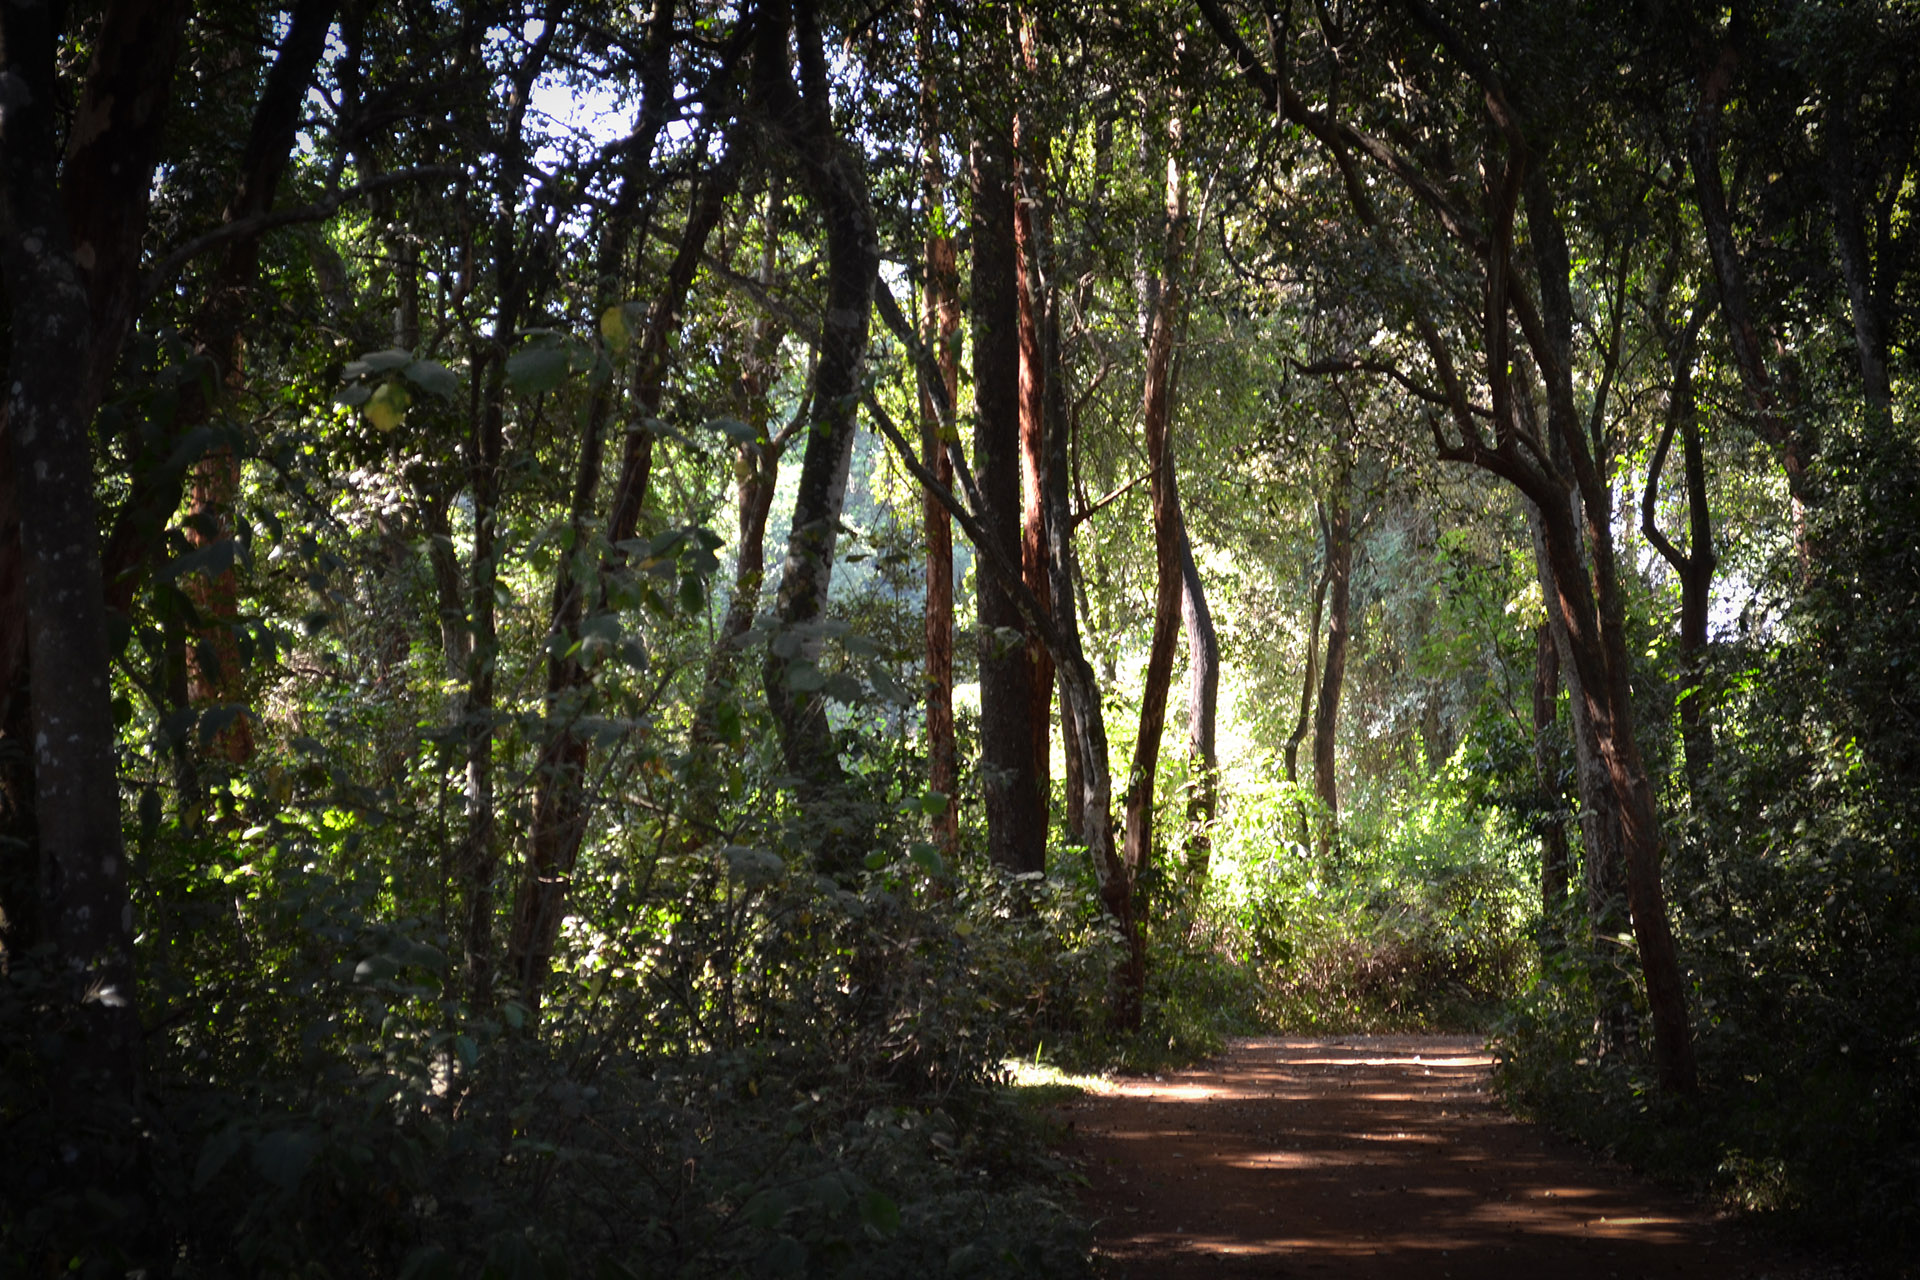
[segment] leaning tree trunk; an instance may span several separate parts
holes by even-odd
[[[1124,799],[1124,860],[1131,876],[1138,877],[1152,858],[1156,774],[1180,618],[1183,589],[1180,556],[1183,529],[1170,436],[1174,397],[1176,335],[1184,320],[1182,279],[1187,235],[1186,195],[1179,154],[1180,137],[1177,123],[1170,131],[1173,148],[1168,157],[1165,182],[1165,235],[1161,273],[1149,313],[1142,416],[1148,464],[1155,553],[1155,586],[1153,625],[1143,686],[1139,726]]]
[[[787,769],[800,780],[799,802],[818,838],[818,866],[830,875],[856,874],[867,851],[871,818],[849,795],[822,694],[794,678],[821,656],[817,625],[826,608],[852,452],[879,252],[863,162],[834,130],[825,56],[814,6],[771,0],[759,8],[754,59],[754,87],[760,116],[800,169],[802,180],[827,229],[827,283],[813,404],[788,545],[775,607],[778,633],[769,645],[762,673],[766,693],[779,730]],[[803,91],[795,88],[788,62],[789,26],[797,37]]]

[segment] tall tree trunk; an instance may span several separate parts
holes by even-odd
[[[850,464],[879,253],[863,162],[834,131],[827,68],[814,4],[789,5],[771,0],[760,7],[754,59],[755,94],[762,118],[793,157],[827,231],[827,291],[812,412],[776,607],[779,633],[769,645],[763,675],[768,700],[779,728],[787,767],[800,781],[799,798],[810,827],[819,834],[818,864],[824,872],[843,876],[857,872],[867,851],[872,816],[849,795],[821,693],[793,685],[800,663],[816,662],[820,652],[819,622],[826,608]],[[796,90],[789,68],[788,28],[795,34],[803,88]]]
[[[1560,663],[1553,623],[1543,620],[1536,629],[1536,661],[1532,695],[1534,773],[1537,812],[1536,827],[1541,842],[1540,885],[1544,940],[1556,944],[1555,923],[1564,906],[1570,882],[1568,841],[1561,811],[1559,748],[1556,732]]]
[[[1176,336],[1184,321],[1183,274],[1187,232],[1186,194],[1179,150],[1181,141],[1177,122],[1172,126],[1165,178],[1165,223],[1163,256],[1149,314],[1142,414],[1148,464],[1155,552],[1155,608],[1148,660],[1143,682],[1140,719],[1124,802],[1125,822],[1124,859],[1131,875],[1137,878],[1152,857],[1156,777],[1183,595],[1180,550],[1183,529],[1170,436],[1174,399]]]
[[[1021,80],[1028,90],[1014,120],[1014,230],[1016,247],[1019,348],[1019,424],[1022,494],[1022,559],[1025,582],[1043,608],[1049,607],[1044,494],[1044,439],[1050,371],[1045,340],[1053,313],[1050,209],[1045,188],[1050,150],[1044,131],[1036,119],[1034,90],[1041,74],[1033,15],[1023,10],[1018,16]],[[1050,807],[1050,729],[1055,678],[1052,661],[1042,640],[1029,632],[1025,654],[1031,669],[1029,685],[1030,785],[1038,791],[1037,803],[1043,822]]]
[[[1298,787],[1298,750],[1312,726],[1314,699],[1319,683],[1319,641],[1326,597],[1331,583],[1332,564],[1324,503],[1316,503],[1322,535],[1321,569],[1315,584],[1306,636],[1307,648],[1297,716],[1285,748],[1285,778],[1290,787]],[[1305,801],[1298,801],[1295,810],[1297,842],[1303,851],[1312,843]]]
[[[579,580],[577,554],[560,559],[551,596],[549,653],[544,712],[547,723],[538,761],[527,861],[516,890],[509,939],[509,964],[524,997],[537,1002],[563,922],[571,879],[587,826],[590,805],[585,786],[590,755],[588,742],[576,733],[575,724],[590,703],[592,672],[579,653],[587,602],[587,584]],[[655,298],[636,362],[633,384],[642,417],[656,417],[670,349],[665,335],[675,329],[700,257],[729,197],[736,168],[731,143],[726,156],[697,186],[677,251],[659,295]],[[610,376],[593,390],[587,413],[569,517],[574,548],[586,546],[605,456],[605,435],[617,403],[617,378]],[[626,260],[637,190],[646,178],[639,172],[630,175],[611,218],[597,276],[610,284],[619,280]],[[621,542],[633,536],[650,467],[621,472],[634,487],[617,488],[609,518],[631,521]],[[604,601],[607,588],[602,580],[594,597]],[[608,292],[601,305],[613,305]]]
[[[532,86],[539,76],[553,41],[559,0],[550,0],[540,34],[512,72],[511,106],[496,141],[501,162],[495,194],[498,209],[492,246],[496,288],[494,332],[473,361],[477,376],[469,407],[471,434],[467,458],[473,507],[473,546],[468,579],[468,614],[471,636],[462,718],[466,770],[465,823],[458,868],[465,892],[465,919],[462,929],[466,994],[472,1004],[483,1009],[492,1004],[495,973],[494,937],[498,839],[495,793],[495,690],[498,653],[497,596],[499,582],[497,545],[505,442],[506,388],[505,363],[517,331],[527,292],[519,233],[521,182],[527,167],[524,127]]]
[[[1218,638],[1184,520],[1181,532],[1182,614],[1189,655],[1188,728],[1189,792],[1187,811],[1187,864],[1197,886],[1203,886],[1210,869],[1212,827],[1217,814],[1218,774],[1216,731],[1220,662]]]
[[[1871,416],[1882,433],[1892,428],[1892,394],[1888,367],[1886,318],[1860,206],[1858,163],[1854,126],[1857,96],[1848,88],[1829,94],[1825,133],[1827,153],[1827,187],[1830,199],[1838,261],[1847,290],[1855,336],[1862,388]]]
[[[931,493],[922,493],[926,548],[925,585],[926,711],[930,790],[946,797],[945,808],[931,819],[932,835],[944,854],[951,859],[959,849],[958,760],[953,707],[954,609],[952,534],[949,513]],[[921,116],[922,184],[927,226],[925,242],[924,340],[937,356],[937,373],[949,404],[957,403],[959,366],[956,344],[960,322],[958,272],[953,239],[946,233],[945,192],[948,176],[943,158],[930,0],[919,0],[917,38],[922,77]],[[952,478],[936,398],[930,387],[921,388],[921,457],[939,484],[951,488]]]
[[[337,5],[335,0],[303,0],[295,9],[255,110],[242,157],[239,180],[224,216],[227,224],[259,216],[270,209],[293,149],[310,78],[322,53]],[[189,694],[196,705],[237,705],[245,700],[244,672],[234,629],[238,619],[238,576],[231,560],[222,569],[190,578],[184,585],[201,619],[189,648]],[[244,331],[258,277],[260,235],[237,236],[227,247],[207,301],[195,317],[193,341],[197,353],[213,361],[211,383],[234,395],[244,387]],[[240,462],[232,438],[225,438],[194,465],[185,533],[191,545],[201,549],[235,537],[233,506],[239,490]],[[250,715],[235,717],[213,742],[214,750],[232,764],[245,764],[255,749]],[[195,387],[171,427],[176,438],[210,417],[213,397]]]
[[[102,1125],[124,1135],[142,1054],[132,949],[133,923],[121,838],[110,661],[93,474],[91,423],[132,322],[150,189],[184,11],[177,3],[123,3],[110,9],[97,33],[63,164],[58,139],[65,133],[56,64],[64,37],[55,7],[9,0],[0,6],[0,82],[7,85],[8,106],[0,116],[0,273],[9,307],[9,369],[0,438],[17,518],[19,598],[0,601],[0,612],[24,615],[40,926],[66,983],[74,1046],[56,1090],[76,1139]],[[118,1181],[119,1171],[98,1151],[87,1151],[70,1172],[85,1180]],[[0,685],[11,692],[17,675],[9,670]]]
[[[1325,654],[1313,723],[1313,754],[1316,792],[1321,808],[1317,851],[1323,860],[1340,855],[1339,816],[1336,758],[1338,717],[1350,631],[1350,598],[1352,558],[1351,491],[1353,461],[1351,441],[1343,433],[1335,444],[1334,470],[1327,505],[1327,574],[1330,587]]]
[[[1625,607],[1613,536],[1613,496],[1604,459],[1591,449],[1574,407],[1572,268],[1563,230],[1545,175],[1535,170],[1524,185],[1528,227],[1539,288],[1538,312],[1517,287],[1505,296],[1526,307],[1520,318],[1547,390],[1548,423],[1553,443],[1571,462],[1579,513],[1572,509],[1565,490],[1537,486],[1536,499],[1554,592],[1558,594],[1568,635],[1567,674],[1576,674],[1613,792],[1612,809],[1618,816],[1632,926],[1652,1022],[1654,1062],[1663,1087],[1678,1094],[1697,1091],[1698,1079],[1684,983],[1661,882],[1664,841],[1652,783],[1639,747],[1633,709]]]
[[[1113,1010],[1118,1026],[1136,1029],[1142,1018],[1147,957],[1135,901],[1133,881],[1114,841],[1108,747],[1098,683],[1081,645],[1075,604],[1077,565],[1072,551],[1067,414],[1050,415],[1048,440],[1047,499],[1051,611],[1046,613],[1025,586],[1021,560],[1002,541],[993,538],[976,514],[984,504],[956,443],[948,447],[954,473],[973,508],[972,513],[920,463],[877,401],[868,399],[876,423],[908,470],[957,520],[978,552],[983,573],[992,575],[1008,590],[1027,625],[1044,637],[1060,677],[1066,716],[1071,716],[1086,793],[1080,822],[1103,904],[1114,921],[1127,948],[1117,976]],[[876,296],[895,336],[914,353],[925,385],[939,386],[935,357],[919,340],[883,285]],[[954,408],[941,389],[942,428],[952,428]]]
[[[690,738],[694,769],[689,820],[699,838],[712,829],[719,812],[723,771],[717,750],[721,744],[738,742],[738,730],[723,725],[723,708],[736,693],[740,640],[749,631],[757,611],[765,578],[765,533],[777,484],[778,463],[789,435],[772,427],[770,398],[777,375],[777,358],[788,328],[765,313],[755,320],[751,338],[739,364],[738,393],[742,420],[751,428],[752,439],[738,443],[734,451],[735,508],[738,534],[733,581],[726,614],[709,655]],[[770,178],[758,276],[761,290],[771,289],[776,275],[784,193],[778,173]],[[796,430],[810,411],[811,370],[791,430]]]
[[[1000,553],[1022,563],[1020,261],[1018,256],[1011,119],[1008,114],[987,110],[971,146],[973,196],[972,337],[976,412],[974,465],[984,506],[978,517]],[[1007,584],[982,575],[976,590],[981,698],[981,772],[987,819],[989,856],[994,865],[1016,874],[1045,870],[1046,814],[1034,776],[1034,669],[1025,647],[1026,624]],[[1002,7],[989,5],[981,24],[997,65],[1009,67]]]
[[[1690,795],[1696,810],[1703,804],[1715,750],[1706,683],[1708,675],[1708,631],[1712,578],[1717,564],[1692,375],[1695,340],[1710,308],[1697,303],[1694,316],[1674,347],[1666,419],[1649,465],[1641,509],[1641,531],[1673,569],[1682,588],[1679,652],[1682,684],[1679,701],[1683,748]],[[1688,499],[1689,545],[1683,553],[1657,527],[1657,502],[1661,476],[1676,431],[1682,436],[1685,486]]]

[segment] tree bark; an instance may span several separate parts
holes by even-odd
[[[1180,548],[1184,529],[1170,438],[1174,398],[1176,337],[1184,321],[1183,273],[1187,231],[1186,195],[1179,153],[1180,138],[1177,124],[1172,128],[1165,180],[1165,220],[1163,256],[1148,318],[1142,416],[1148,464],[1155,553],[1155,586],[1153,627],[1143,685],[1140,719],[1124,802],[1125,824],[1124,859],[1131,875],[1137,878],[1152,858],[1156,776],[1174,655],[1181,622],[1182,583]]]
[[[912,476],[950,512],[977,550],[983,571],[1003,584],[1028,625],[1045,639],[1060,676],[1065,714],[1072,719],[1085,790],[1082,829],[1103,904],[1120,932],[1127,950],[1116,977],[1114,1020],[1122,1029],[1138,1028],[1143,1010],[1147,956],[1135,901],[1134,884],[1114,839],[1108,746],[1098,684],[1081,646],[1075,603],[1076,564],[1072,549],[1067,458],[1067,415],[1052,415],[1047,443],[1050,481],[1047,487],[1051,611],[1046,613],[1026,587],[1020,559],[991,535],[976,514],[984,504],[957,444],[949,444],[949,457],[956,478],[972,503],[972,513],[921,464],[878,402],[868,397],[875,422]],[[897,338],[914,353],[924,386],[939,386],[933,353],[920,343],[883,284],[876,295],[887,322]],[[940,386],[942,427],[950,431],[955,408]]]
[[[1695,340],[1709,309],[1702,303],[1674,346],[1666,419],[1650,462],[1641,510],[1641,531],[1673,569],[1682,588],[1679,651],[1682,685],[1678,701],[1689,793],[1696,810],[1704,801],[1714,755],[1709,699],[1705,685],[1708,675],[1708,631],[1712,577],[1718,562],[1713,546],[1704,457],[1692,379]],[[1676,431],[1682,436],[1685,486],[1688,500],[1689,544],[1683,554],[1658,528],[1656,507],[1661,476]]]
[[[1180,548],[1182,584],[1182,615],[1189,653],[1188,727],[1189,794],[1187,809],[1187,866],[1197,886],[1203,886],[1210,869],[1212,827],[1216,817],[1218,796],[1217,711],[1220,665],[1218,637],[1184,520]]]
[[[1537,811],[1536,827],[1541,843],[1540,886],[1544,940],[1558,942],[1555,923],[1564,906],[1570,884],[1568,840],[1561,810],[1559,747],[1555,733],[1559,687],[1559,654],[1553,624],[1543,620],[1536,629],[1536,661],[1532,695],[1534,773]]]
[[[1011,115],[986,108],[971,146],[973,196],[972,339],[976,413],[974,466],[984,507],[977,515],[999,552],[1022,563],[1021,324]],[[1015,875],[1045,870],[1046,813],[1035,778],[1034,667],[1026,651],[1026,624],[1006,584],[983,574],[976,588],[981,702],[981,788],[985,801],[990,861]],[[993,6],[981,24],[998,65],[1007,65],[1003,24],[994,20],[1000,6]]]
[[[0,77],[9,99],[0,119],[0,267],[9,308],[8,387],[0,430],[18,523],[18,560],[33,751],[31,760],[41,926],[67,986],[74,1048],[56,1088],[76,1134],[119,1122],[133,1098],[142,1049],[132,949],[133,923],[121,838],[111,674],[93,476],[91,424],[130,325],[151,184],[184,10],[174,3],[124,3],[111,8],[97,34],[64,165],[59,150],[62,96],[55,66],[63,38],[53,6],[9,0],[0,6]],[[109,1171],[91,1154],[76,1167],[84,1176],[106,1178]]]
[[[830,875],[855,874],[867,851],[872,816],[849,795],[821,693],[793,686],[799,663],[815,663],[822,647],[817,627],[826,607],[857,422],[857,411],[879,253],[863,162],[834,131],[824,50],[814,4],[770,0],[760,7],[754,59],[755,94],[762,118],[792,155],[827,230],[827,293],[811,418],[776,607],[779,632],[769,645],[762,678],[780,734],[788,771],[800,779],[799,798],[810,827],[819,834],[818,866]],[[795,32],[803,88],[796,90],[789,67],[788,28]]]
[[[935,842],[949,859],[957,853],[959,837],[958,760],[953,707],[954,609],[952,531],[947,510],[929,493],[921,495],[926,546],[925,581],[926,722],[930,790],[947,798],[945,807],[930,820]],[[952,237],[946,233],[945,192],[948,176],[943,158],[932,26],[932,4],[919,0],[917,31],[922,78],[921,112],[922,184],[928,230],[925,237],[924,341],[937,354],[937,373],[949,404],[958,402],[958,341],[960,318],[957,263]],[[921,387],[921,458],[939,484],[950,488],[953,481],[936,400],[930,388]]]
[[[1014,119],[1014,230],[1017,264],[1019,372],[1019,425],[1022,496],[1022,559],[1025,582],[1043,608],[1050,608],[1043,492],[1045,463],[1044,440],[1050,370],[1046,352],[1046,332],[1054,321],[1051,291],[1051,220],[1045,188],[1050,148],[1035,115],[1033,88],[1041,74],[1031,14],[1023,11],[1018,18],[1022,80],[1028,91]],[[1053,663],[1043,643],[1030,632],[1026,644],[1029,678],[1030,783],[1038,792],[1037,804],[1044,824],[1050,806],[1050,729],[1055,678]]]
[[[1315,584],[1306,639],[1307,649],[1297,716],[1285,749],[1285,778],[1290,787],[1298,786],[1298,751],[1313,722],[1314,696],[1319,684],[1319,641],[1325,601],[1331,583],[1332,567],[1324,504],[1316,504],[1322,531],[1323,551],[1321,569]],[[1298,801],[1296,805],[1297,842],[1303,851],[1312,843],[1305,801]]]
[[[1338,857],[1340,849],[1336,744],[1339,710],[1349,640],[1352,554],[1351,503],[1352,456],[1350,443],[1344,434],[1336,441],[1333,475],[1327,503],[1327,573],[1329,588],[1325,654],[1313,723],[1313,754],[1316,792],[1321,809],[1317,851],[1322,860]]]

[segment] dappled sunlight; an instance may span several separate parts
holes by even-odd
[[[1556,1280],[1621,1275],[1735,1274],[1704,1262],[1717,1247],[1711,1222],[1631,1184],[1498,1111],[1480,1090],[1490,1059],[1459,1044],[1353,1039],[1347,1041],[1251,1040],[1239,1043],[1225,1061],[1159,1078],[1122,1079],[1064,1109],[1089,1144],[1090,1208],[1101,1215],[1103,1248],[1129,1275],[1210,1275],[1210,1266],[1245,1266],[1245,1274],[1323,1274],[1435,1276],[1552,1275]]]

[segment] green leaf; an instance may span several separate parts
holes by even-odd
[[[253,1152],[253,1163],[256,1170],[271,1183],[285,1193],[296,1189],[305,1176],[321,1146],[321,1136],[311,1130],[277,1130],[265,1136],[256,1145]]]
[[[455,1050],[463,1066],[470,1070],[477,1064],[479,1053],[477,1043],[469,1036],[463,1033],[454,1037]]]
[[[398,1276],[398,1280],[454,1280],[458,1273],[452,1257],[441,1245],[430,1244],[419,1247],[409,1254]]]
[[[404,368],[414,361],[410,352],[396,348],[373,352],[347,364],[343,371],[344,376],[350,379],[364,378],[370,375],[390,372]]]
[[[209,1138],[203,1146],[193,1177],[192,1189],[198,1193],[211,1181],[239,1150],[245,1140],[238,1124],[231,1124],[224,1129]]]
[[[793,662],[788,668],[786,675],[786,682],[790,690],[797,693],[805,693],[819,691],[825,684],[828,677],[813,663],[802,660]]]
[[[558,386],[568,374],[570,365],[569,355],[564,347],[551,345],[525,347],[507,358],[505,369],[506,379],[516,390],[530,394],[544,393]]]
[[[901,1226],[901,1216],[897,1203],[878,1190],[870,1190],[861,1198],[860,1213],[863,1221],[884,1236],[896,1233]]]
[[[335,403],[357,408],[366,404],[373,394],[373,389],[365,384],[356,383],[341,390],[335,397]]]
[[[723,434],[739,443],[748,444],[754,443],[760,438],[760,434],[754,427],[736,418],[725,416],[710,419],[703,424],[705,429]]]
[[[459,377],[444,365],[432,360],[421,359],[412,362],[404,369],[404,376],[424,391],[444,399],[452,399],[457,395],[460,385]]]

